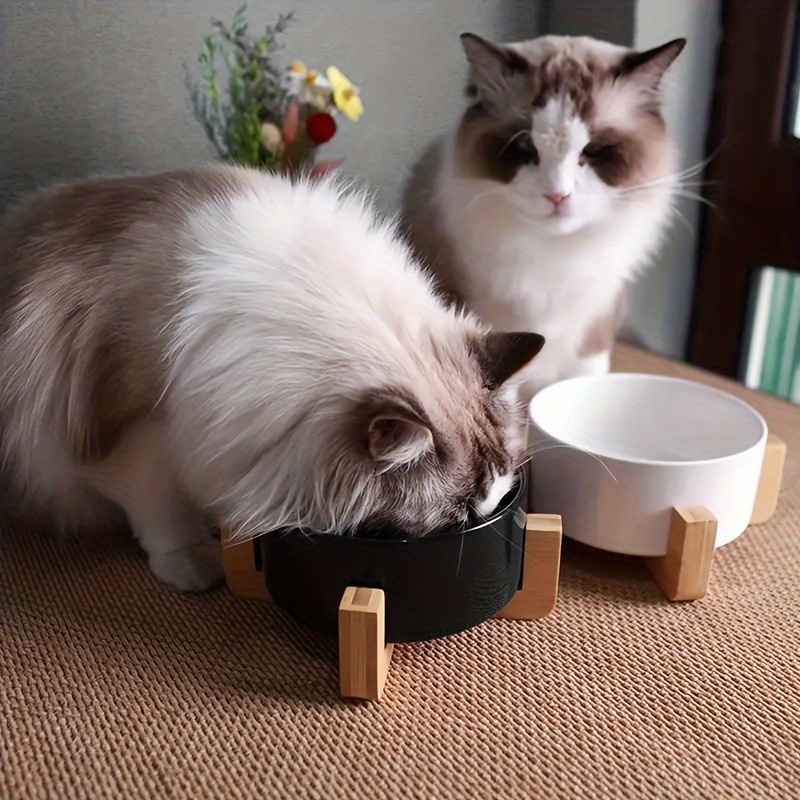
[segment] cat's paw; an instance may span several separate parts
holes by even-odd
[[[151,554],[149,558],[150,569],[159,580],[182,591],[193,592],[205,591],[220,583],[224,578],[221,547],[219,542],[209,538],[193,546],[162,554]]]

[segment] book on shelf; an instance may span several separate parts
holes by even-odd
[[[800,403],[800,273],[765,266],[754,276],[744,340],[745,351],[743,360],[742,379],[747,386]]]

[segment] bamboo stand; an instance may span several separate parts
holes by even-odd
[[[671,601],[688,601],[702,598],[707,594],[712,564],[714,560],[717,519],[711,511],[703,506],[673,508],[669,532],[667,553],[663,556],[647,557],[643,559],[654,581],[667,599]],[[755,525],[765,522],[772,516],[776,508],[781,485],[786,452],[786,444],[776,436],[770,435],[767,442],[759,485],[750,524]]]
[[[394,645],[385,643],[385,595],[381,589],[350,586],[345,590],[339,607],[338,628],[340,679],[340,692],[342,697],[377,700],[381,698],[387,677]],[[562,531],[561,516],[528,514],[527,521],[520,587],[509,603],[495,616],[506,619],[531,620],[547,616],[555,606],[558,592]],[[252,599],[269,600],[263,572],[257,568],[255,545],[252,541],[236,544],[226,543],[223,531],[223,556],[227,585],[236,595]]]
[[[339,638],[340,692],[343,697],[379,700],[383,692],[394,646],[385,642],[385,594],[379,589],[351,586],[344,592],[339,608],[338,634]],[[653,579],[669,601],[689,601],[704,597],[707,592],[715,550],[717,519],[703,506],[673,508],[666,555],[643,558]],[[530,513],[527,517],[525,545],[520,588],[505,608],[495,615],[500,618],[533,620],[547,616],[555,606],[558,592],[562,530],[561,516]],[[269,601],[263,573],[257,566],[255,543],[226,544],[223,531],[223,550],[226,579],[229,587],[237,596]],[[757,494],[751,519],[751,526],[766,522],[776,510],[786,452],[786,444],[775,436],[769,436]]]

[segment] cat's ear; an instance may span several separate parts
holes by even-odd
[[[367,448],[370,458],[384,469],[389,469],[413,463],[433,448],[433,433],[427,420],[402,397],[385,393],[367,399],[362,406],[366,434]]]
[[[686,44],[686,39],[680,38],[644,52],[633,52],[624,56],[618,70],[619,76],[636,83],[645,89],[656,91],[659,87],[664,74],[669,67],[682,51]]]
[[[490,332],[475,342],[474,352],[483,376],[485,387],[492,390],[499,388],[525,367],[538,355],[545,343],[544,336],[531,332]]]
[[[472,33],[465,33],[460,36],[465,54],[472,70],[475,83],[475,91],[480,99],[496,105],[515,86],[515,82],[530,71],[530,66],[526,59],[513,50],[496,45]]]

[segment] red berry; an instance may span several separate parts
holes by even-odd
[[[309,137],[315,144],[322,144],[330,140],[334,135],[336,131],[336,123],[330,114],[320,112],[312,115],[307,119],[306,126],[306,130]]]

